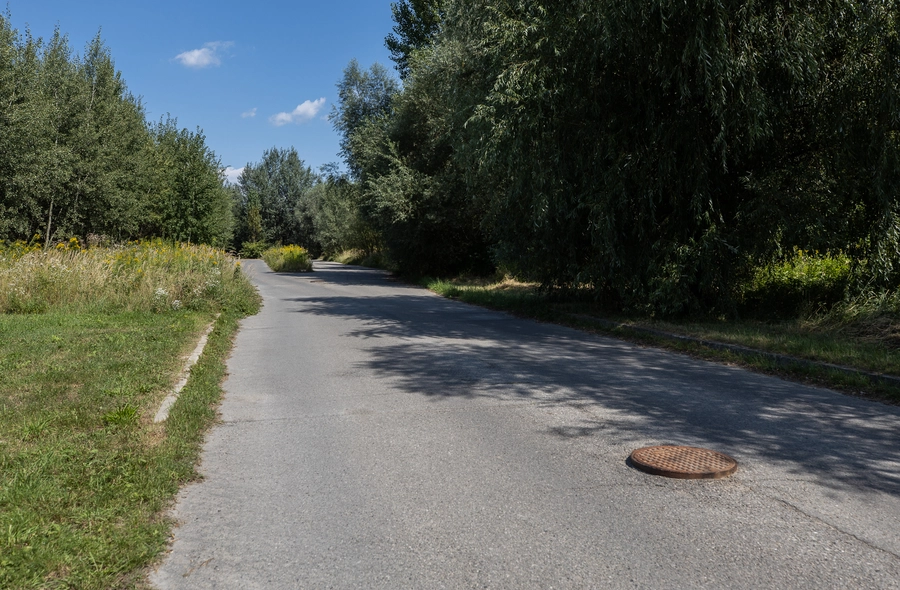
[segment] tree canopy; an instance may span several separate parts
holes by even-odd
[[[66,37],[58,29],[47,42],[11,29],[9,13],[0,16],[0,240],[30,240],[39,235],[44,244],[76,236],[83,238],[90,234],[118,241],[155,235],[226,246],[231,236],[231,209],[217,157],[206,145],[203,133],[179,130],[171,117],[155,126],[147,123],[142,103],[131,94],[100,37],[93,38],[81,55],[73,55]]]
[[[492,262],[551,288],[588,288],[599,298],[622,306],[666,313],[728,308],[742,276],[797,249],[849,254],[857,287],[896,288],[900,280],[900,46],[896,1],[832,0],[785,3],[706,0],[701,2],[574,0],[451,0],[394,3],[395,32],[386,41],[405,85],[382,96],[378,110],[356,110],[355,95],[342,95],[338,113],[358,113],[352,125],[342,125],[344,155],[360,192],[359,205],[383,239],[386,250],[401,267],[418,272],[442,272],[463,267],[489,251]],[[351,63],[342,87],[359,74]]]

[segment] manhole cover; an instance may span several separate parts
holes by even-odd
[[[645,472],[666,477],[688,479],[716,479],[726,477],[734,473],[737,468],[737,462],[732,458],[724,454],[712,450],[683,446],[664,445],[647,447],[635,450],[631,455],[631,461],[636,468]]]

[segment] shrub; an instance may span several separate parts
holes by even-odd
[[[262,258],[263,253],[271,247],[271,245],[264,241],[257,241],[253,242],[244,242],[241,247],[240,254],[242,258],[253,259],[257,259]]]
[[[271,269],[276,272],[305,272],[312,271],[312,264],[307,250],[299,246],[293,245],[274,247],[268,249],[262,253],[262,258]]]
[[[746,310],[771,316],[788,317],[803,313],[815,312],[832,306],[842,300],[846,294],[851,275],[851,259],[843,254],[822,254],[795,249],[789,258],[757,268],[752,278],[744,287],[742,298]]]

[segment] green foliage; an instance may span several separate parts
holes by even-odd
[[[751,279],[743,288],[742,304],[750,312],[769,317],[794,317],[799,314],[819,311],[821,307],[828,308],[844,299],[851,280],[851,259],[845,255],[823,255],[798,250],[784,260],[757,267]]]
[[[347,265],[355,265],[394,271],[396,269],[385,257],[382,252],[367,253],[362,250],[348,249],[331,256],[330,260]]]
[[[138,409],[134,406],[127,403],[103,415],[103,422],[108,425],[112,426],[116,425],[121,426],[125,426],[130,425],[137,421],[138,417]]]
[[[271,269],[276,272],[307,272],[312,271],[312,263],[306,250],[299,246],[293,245],[283,246],[270,248],[262,253],[262,258]]]
[[[252,241],[250,242],[245,242],[242,244],[240,253],[242,258],[255,259],[261,258],[263,253],[271,247],[269,243],[262,241]]]
[[[434,41],[440,28],[440,24],[445,15],[444,0],[402,0],[390,4],[394,22],[393,33],[387,36],[385,40],[385,45],[391,53],[391,58],[395,63],[400,77],[405,80],[410,74],[410,60],[414,51],[425,48]]]
[[[312,251],[318,252],[320,247],[315,235],[313,216],[312,191],[321,180],[299,157],[294,147],[289,149],[273,148],[265,151],[260,162],[247,164],[232,191],[235,215],[237,220],[236,242],[242,244],[241,249],[246,250],[246,242],[290,243],[299,244]]]
[[[177,130],[173,119],[149,127],[140,101],[131,94],[99,35],[86,46],[83,56],[72,55],[67,38],[57,30],[47,42],[11,29],[9,13],[0,16],[0,240],[23,240],[40,233],[45,247],[74,235],[84,238],[91,234],[115,241],[154,236],[225,245],[231,236],[230,202],[222,187],[218,161],[205,144],[203,134]]]
[[[168,117],[150,128],[153,143],[154,184],[157,188],[156,198],[151,206],[153,224],[151,234],[175,241],[203,243],[223,247],[230,243],[232,235],[233,219],[231,196],[224,186],[220,162],[212,151],[206,146],[205,137],[200,129],[195,132],[177,128],[177,120]]]
[[[347,176],[339,173],[333,168],[328,168],[322,182],[313,187],[310,201],[316,235],[316,240],[321,244],[323,256],[334,256],[345,250],[360,250],[366,255],[372,254],[381,248],[381,239],[377,232],[366,219],[360,210],[361,194],[358,184],[353,183]]]
[[[437,50],[423,48],[415,57],[403,91],[383,97],[388,106],[355,119],[352,126],[336,127],[346,135],[345,154],[357,187],[356,212],[377,233],[386,256],[402,270],[416,274],[450,274],[464,270],[488,270],[491,265],[484,233],[481,226],[483,211],[468,190],[465,171],[454,161],[454,134],[465,122],[464,116],[445,97],[453,93]],[[336,109],[336,113],[357,113],[357,92],[349,92]],[[359,75],[354,62],[346,70],[343,86],[356,87],[349,83]]]
[[[363,173],[358,154],[353,145],[355,134],[370,121],[389,114],[393,96],[400,90],[396,80],[390,76],[388,70],[378,63],[373,64],[368,71],[362,70],[354,58],[345,69],[342,78],[337,85],[339,98],[329,117],[335,129],[340,135],[341,152],[353,178],[358,180]]]
[[[620,307],[667,315],[704,310],[729,311],[739,296],[735,286],[792,247],[847,252],[855,261],[856,283],[897,287],[900,231],[900,129],[898,12],[892,2],[751,3],[717,0],[689,3],[654,0],[634,1],[448,2],[435,43],[411,53],[406,86],[387,114],[356,128],[354,162],[363,162],[362,189],[381,216],[377,225],[391,251],[393,227],[405,239],[422,227],[444,246],[457,243],[431,230],[442,210],[471,211],[489,232],[496,261],[549,288],[591,288],[597,298]],[[463,171],[464,190],[444,181],[453,169]],[[410,103],[428,116],[406,118]],[[418,261],[397,256],[403,267]],[[462,234],[471,244],[479,234]]]
[[[349,171],[349,188],[338,194],[324,189],[317,214],[329,232],[359,219],[376,235],[377,247],[402,270],[418,274],[450,274],[465,268],[503,267],[556,293],[589,291],[602,304],[659,316],[733,313],[765,292],[784,313],[809,305],[829,305],[846,293],[896,291],[900,282],[900,16],[894,0],[835,0],[786,3],[706,0],[700,2],[573,0],[525,2],[518,0],[403,0],[392,5],[396,27],[386,41],[405,83],[399,90],[379,68],[363,71],[352,61],[338,86],[341,99],[331,115]],[[829,282],[810,283],[759,277],[784,266],[784,251],[846,252],[850,270]],[[329,252],[347,247],[346,240],[329,239]]]

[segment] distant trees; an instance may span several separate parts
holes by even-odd
[[[402,92],[383,67],[375,63],[368,72],[361,72],[355,62],[351,62],[338,86],[340,99],[332,114],[332,121],[342,137],[343,154],[356,187],[355,214],[378,235],[380,243],[394,263],[411,272],[449,273],[468,268],[483,268],[489,264],[486,246],[482,238],[479,211],[468,202],[463,171],[451,160],[453,136],[451,130],[460,122],[444,100],[443,92],[453,92],[439,70],[420,75],[413,69]]]
[[[202,133],[177,129],[174,118],[149,126],[141,103],[131,95],[99,36],[88,44],[82,56],[72,55],[67,38],[58,31],[46,42],[12,30],[8,13],[0,16],[0,240],[32,239],[37,234],[45,244],[72,236],[104,235],[113,241],[152,236],[225,245],[231,238],[231,211],[218,160],[206,145]]]
[[[205,137],[199,129],[195,132],[177,128],[177,120],[167,117],[151,127],[151,153],[153,166],[151,177],[155,190],[151,191],[153,198],[149,204],[150,220],[149,230],[154,235],[177,241],[205,243],[222,247],[231,244],[234,222],[230,193],[224,186],[219,162],[215,155],[205,144]]]
[[[369,70],[362,70],[357,61],[353,59],[344,70],[342,79],[337,85],[339,99],[330,116],[333,126],[340,136],[341,153],[353,177],[359,179],[366,172],[360,159],[363,155],[358,146],[353,145],[358,135],[368,132],[366,127],[378,120],[389,116],[394,95],[399,91],[399,85],[386,68],[377,63],[372,65]]]
[[[313,189],[320,181],[319,176],[303,163],[294,147],[289,149],[273,148],[265,151],[260,162],[247,164],[238,179],[234,192],[237,225],[235,239],[236,244],[261,241],[271,243],[300,245],[316,256],[321,250],[313,225]]]

